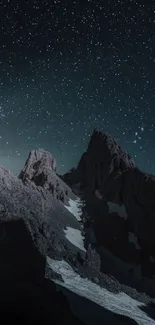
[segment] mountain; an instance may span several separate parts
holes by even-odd
[[[27,159],[24,167],[17,178],[0,165],[0,273],[1,289],[0,320],[6,322],[10,320],[25,324],[51,324],[67,322],[74,324],[94,325],[98,324],[121,325],[130,324],[151,325],[155,324],[154,275],[154,246],[153,229],[149,229],[153,226],[153,177],[139,171],[131,157],[123,151],[114,139],[110,135],[94,130],[87,151],[83,155],[77,167],[62,176],[57,175],[55,158],[44,149],[32,150]],[[139,210],[143,214],[139,218]]]
[[[122,271],[119,275],[119,270],[116,270],[116,260],[112,262],[111,268],[105,265],[105,254],[110,253],[112,256],[117,258],[117,264],[121,263],[121,269],[128,264],[131,274],[130,279],[123,274],[125,283],[130,283],[135,280],[138,289],[144,290],[151,294],[152,291],[155,295],[154,289],[147,278],[153,278],[155,274],[155,238],[154,234],[155,224],[155,177],[139,170],[132,159],[129,154],[122,150],[118,143],[108,133],[104,133],[94,130],[89,143],[87,151],[83,154],[77,167],[62,176],[62,179],[77,191],[77,187],[85,201],[85,205],[84,209],[88,219],[86,224],[88,240],[92,241],[91,238],[93,231],[93,239],[95,236],[95,246],[100,255],[102,267],[102,271],[106,271],[111,273],[113,268],[113,275],[117,276],[122,280]]]

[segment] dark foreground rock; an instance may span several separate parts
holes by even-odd
[[[82,324],[73,314],[70,309],[68,301],[62,293],[57,291],[56,286],[53,282],[44,278],[46,261],[45,259],[36,248],[26,227],[23,220],[19,220],[0,223],[0,287],[1,291],[0,300],[0,322],[22,324],[62,324],[66,323],[79,325]]]

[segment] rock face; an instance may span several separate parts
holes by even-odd
[[[95,130],[92,135],[87,151],[83,154],[77,168],[72,170],[61,178],[72,186],[79,183],[86,199],[87,210],[88,214],[90,214],[93,221],[93,226],[98,242],[110,250],[117,256],[124,258],[126,253],[130,253],[130,259],[134,262],[144,261],[145,266],[150,264],[150,254],[155,260],[155,177],[142,172],[137,168],[133,160],[128,153],[124,152],[118,144],[109,134],[100,132]],[[136,244],[132,242],[129,233],[134,235],[141,249],[137,249]],[[124,217],[122,217],[120,209],[124,209]],[[110,212],[109,204],[113,205],[113,210]],[[155,270],[153,262],[150,268]],[[124,252],[120,253],[122,244]],[[119,222],[116,218],[121,219]]]
[[[29,154],[28,158],[26,161],[24,169],[20,172],[20,174],[19,178],[23,179],[23,180],[27,177],[30,179],[32,179],[37,171],[45,168],[49,168],[55,171],[56,171],[56,163],[55,158],[53,158],[51,154],[43,149],[40,149],[36,150],[32,150]]]
[[[104,191],[103,185],[108,178],[112,175],[119,171],[122,172],[131,169],[135,167],[135,163],[129,155],[128,153],[124,152],[115,140],[107,133],[99,132],[95,130],[93,133],[89,143],[87,151],[83,154],[77,168],[77,183],[82,181],[81,186],[87,187],[87,186],[93,190],[96,189],[100,189],[101,195]],[[73,169],[74,175],[76,170]]]
[[[20,172],[19,177],[24,183],[28,183],[29,181],[34,182],[34,184],[48,191],[56,198],[61,201],[66,203],[68,196],[73,197],[72,191],[70,189],[57,175],[56,172],[56,161],[49,152],[46,151],[42,149],[37,149],[39,150],[32,150],[30,153],[25,165],[24,169]]]

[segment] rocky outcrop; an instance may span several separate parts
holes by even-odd
[[[19,178],[21,178],[23,180],[26,178],[32,179],[37,171],[40,170],[40,171],[45,169],[43,168],[48,168],[53,170],[56,171],[56,162],[55,158],[53,158],[51,154],[43,149],[39,149],[35,150],[32,150],[29,154],[24,167],[20,173]]]
[[[56,161],[49,152],[46,151],[42,149],[37,149],[39,150],[32,150],[30,153],[23,169],[20,173],[18,177],[24,182],[24,184],[32,182],[36,185],[48,191],[56,198],[61,201],[65,203],[67,202],[68,196],[73,197],[74,197],[72,192],[70,188],[57,176],[56,171]]]

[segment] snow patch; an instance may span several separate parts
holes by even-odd
[[[103,307],[117,314],[126,316],[136,321],[140,325],[155,325],[155,322],[149,317],[143,311],[138,308],[142,306],[145,306],[145,304],[137,301],[129,296],[123,292],[116,294],[108,291],[107,289],[103,288],[96,284],[85,278],[81,278],[79,274],[76,273],[68,263],[62,260],[60,261],[51,259],[47,256],[47,262],[53,271],[57,273],[62,276],[64,282],[59,281],[54,279],[53,281],[58,284],[64,287],[81,296],[86,298]]]
[[[65,234],[66,237],[68,241],[69,241],[75,246],[81,250],[86,251],[84,247],[84,236],[82,236],[81,231],[77,229],[75,229],[71,227],[66,227],[68,228],[64,230]]]
[[[149,258],[152,263],[155,263],[155,259],[151,256]]]
[[[134,233],[130,232],[128,234],[129,242],[135,245],[135,248],[138,250],[142,248],[139,246],[138,240]]]
[[[96,197],[101,200],[102,200],[103,196],[100,194],[99,190],[96,190],[95,193]]]
[[[65,204],[65,208],[71,213],[75,216],[78,221],[81,221],[82,212],[82,208],[83,204],[80,198],[75,199],[77,200],[71,200],[73,199],[69,198],[69,203],[68,201],[69,206],[66,206]]]
[[[118,213],[119,216],[124,219],[127,219],[128,217],[126,210],[126,207],[124,205],[120,205],[112,202],[107,202],[108,204],[109,209],[109,213],[115,212]]]

